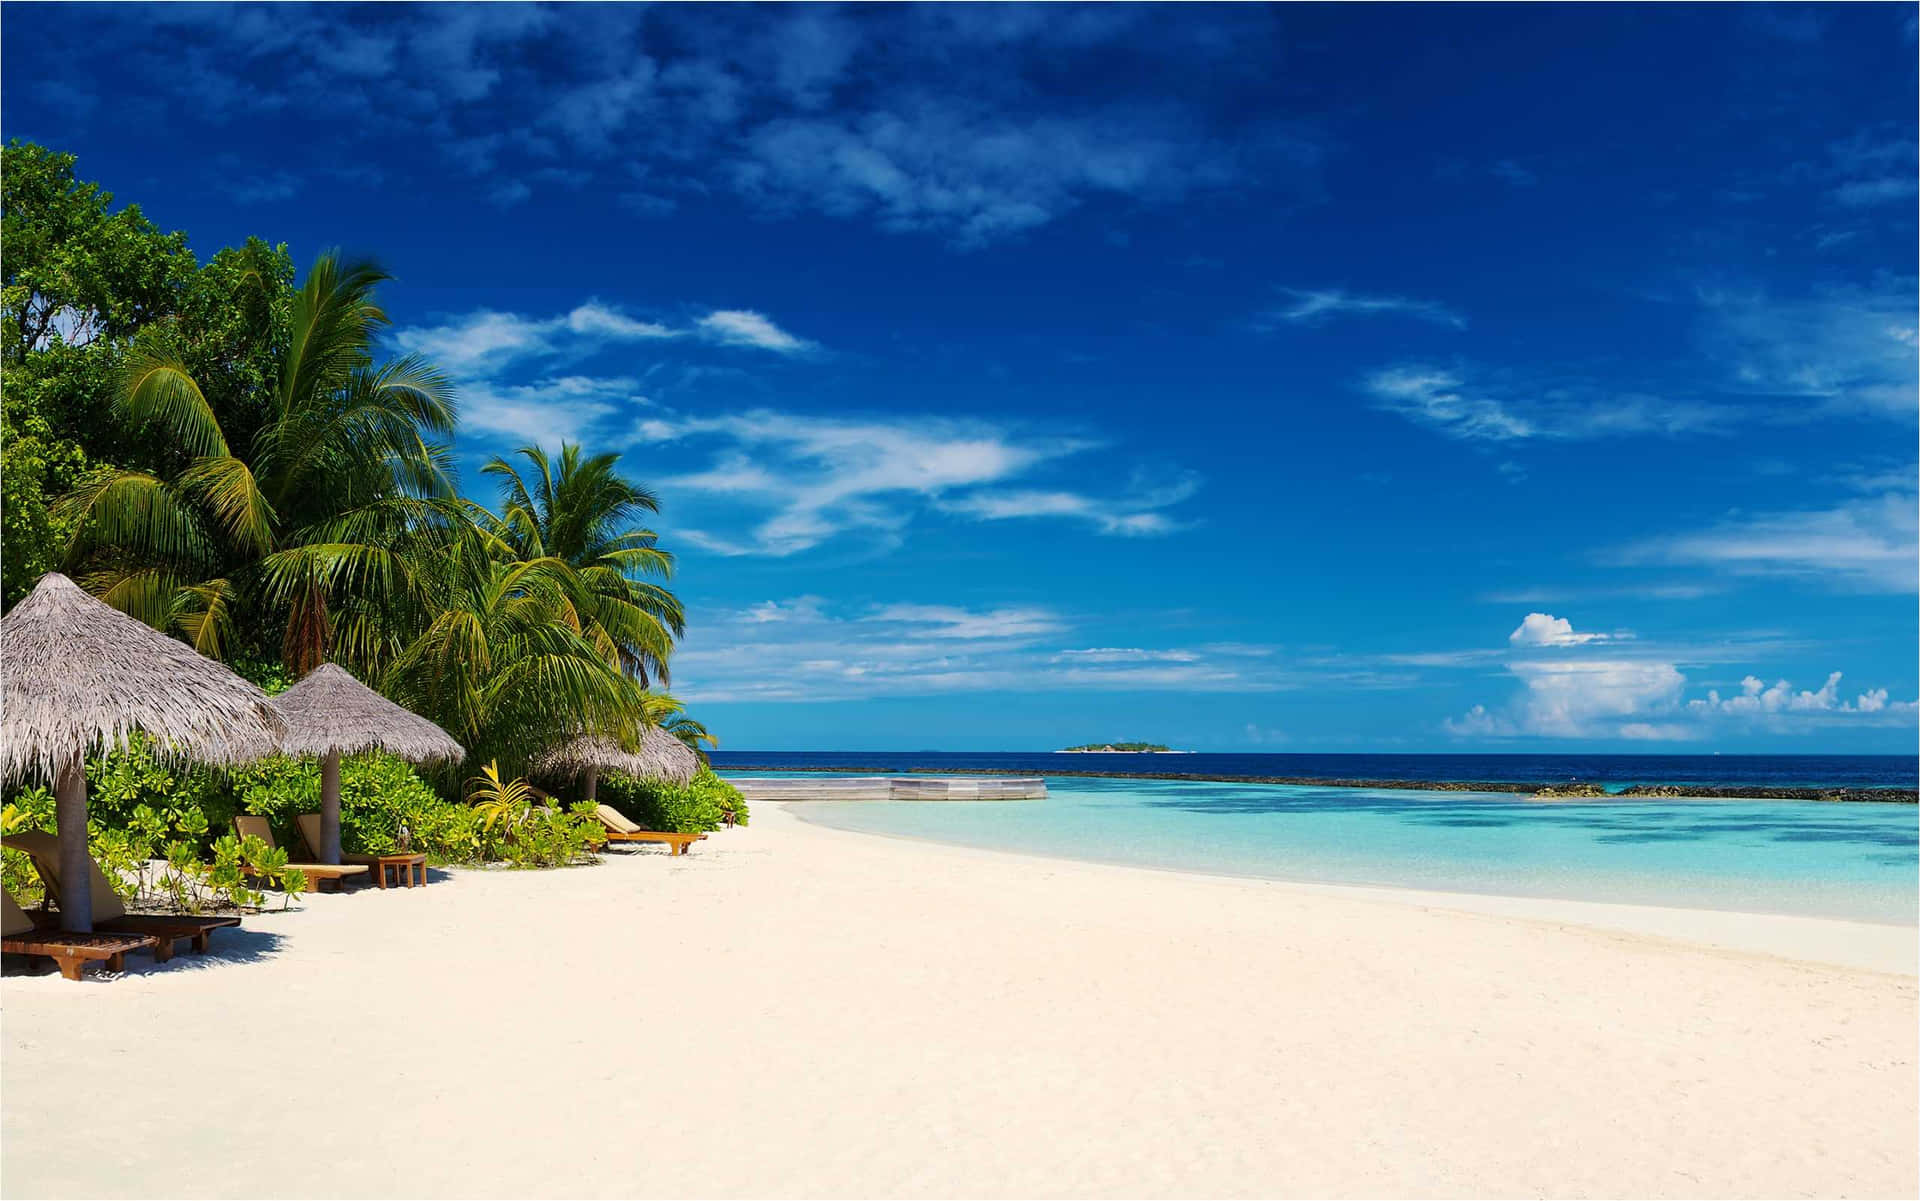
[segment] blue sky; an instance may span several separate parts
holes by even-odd
[[[1915,11],[1912,6],[1412,7],[150,7],[7,5],[4,132],[77,152],[81,169],[209,252],[252,234],[289,242],[300,263],[332,244],[375,254],[392,269],[393,347],[432,353],[460,383],[467,465],[531,440],[613,449],[667,500],[658,525],[693,620],[673,685],[733,748],[1042,748],[1095,739],[1151,738],[1199,750],[1914,751],[1916,726]]]

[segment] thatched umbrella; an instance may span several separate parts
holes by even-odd
[[[672,784],[684,784],[692,780],[698,769],[698,759],[693,750],[657,726],[642,727],[639,751],[629,752],[607,736],[591,735],[578,737],[542,755],[534,764],[537,771],[584,776],[583,797],[590,802],[596,798],[598,777],[602,771],[619,771],[641,779],[653,779]]]
[[[389,700],[359,682],[342,667],[324,663],[272,701],[289,727],[281,746],[286,755],[319,757],[322,765],[321,847],[312,848],[324,864],[340,864],[340,757],[380,749],[416,763],[457,762],[465,757],[465,750],[439,726]]]
[[[0,622],[0,778],[39,776],[54,781],[61,878],[80,882],[89,878],[85,760],[89,754],[123,747],[135,730],[148,734],[156,756],[224,765],[250,761],[273,753],[285,724],[262,692],[220,664],[83,592],[64,575],[49,572]],[[62,926],[72,932],[92,929],[90,891],[78,886],[64,889],[61,906]]]

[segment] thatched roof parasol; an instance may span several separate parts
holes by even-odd
[[[218,764],[243,763],[272,753],[285,727],[282,718],[263,693],[233,672],[177,641],[87,595],[62,574],[48,572],[0,624],[0,779],[37,775],[53,780],[64,879],[88,879],[85,756],[123,746],[135,730],[150,735],[156,756]],[[72,888],[62,900],[62,924],[70,931],[91,929],[91,905],[86,889]]]
[[[150,734],[156,756],[215,764],[245,763],[272,753],[286,727],[264,693],[219,663],[86,594],[63,574],[49,573],[0,622],[0,670],[4,671],[4,712],[0,714],[0,777],[38,776],[53,779],[74,758],[124,746],[131,731]]]
[[[640,749],[634,753],[623,749],[609,737],[594,735],[581,736],[547,752],[536,761],[534,770],[558,774],[585,774],[585,798],[592,800],[596,792],[598,775],[603,771],[617,771],[639,778],[683,785],[691,781],[698,769],[698,759],[693,750],[659,727],[642,727]]]
[[[378,694],[336,664],[322,664],[272,701],[289,727],[281,748],[287,755],[319,757],[322,765],[321,846],[312,848],[324,864],[341,862],[339,839],[340,757],[378,749],[418,763],[456,762],[466,757],[463,747],[440,727]]]
[[[285,719],[288,728],[280,746],[287,755],[322,757],[382,750],[416,763],[457,762],[466,756],[460,744],[434,723],[393,702],[363,684],[338,665],[329,663],[320,666],[271,701]]]

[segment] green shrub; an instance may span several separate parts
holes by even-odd
[[[426,853],[435,865],[503,863],[518,867],[550,867],[588,860],[603,838],[592,812],[556,812],[529,806],[512,820],[488,824],[472,805],[444,800],[404,761],[381,752],[342,759],[341,775],[341,843],[345,852],[376,854],[406,849]],[[295,818],[320,810],[320,769],[317,762],[273,759],[239,773],[241,809],[267,818],[282,847],[303,848]]]
[[[599,798],[645,829],[683,833],[705,832],[722,828],[731,813],[736,824],[747,825],[747,807],[739,791],[705,767],[686,785],[676,785],[614,773],[602,778],[598,791]]]
[[[407,847],[434,853],[422,838],[423,828],[435,825],[432,812],[446,805],[403,759],[377,752],[343,759],[341,767],[341,844],[344,852],[373,854],[391,853]],[[295,818],[321,810],[321,771],[318,761],[275,758],[236,773],[241,811],[266,817],[280,846],[298,850],[304,846]],[[449,861],[469,861],[448,856]]]

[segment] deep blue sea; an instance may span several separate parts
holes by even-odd
[[[1813,755],[1773,756],[1489,754],[1062,754],[1043,752],[794,752],[716,751],[711,755],[716,768],[759,766],[782,768],[841,767],[871,772],[1008,770],[1041,774],[1071,770],[1194,774],[1201,775],[1546,783],[1577,780],[1611,785],[1682,784],[1886,787],[1915,787],[1917,776],[1914,756]]]
[[[866,832],[1105,862],[1256,877],[1847,918],[1897,924],[1920,923],[1920,809],[1913,805],[1770,800],[1629,800],[1537,802],[1511,794],[1054,776],[1046,800],[961,803],[899,802],[809,802],[793,810],[807,820]],[[1381,779],[1759,785],[1913,787],[1916,763],[1910,758],[1849,756],[1123,755],[735,752],[713,755],[717,769],[733,775],[743,763],[772,768],[835,766],[872,774],[934,768],[960,773],[991,768],[1045,773],[1064,769]]]

